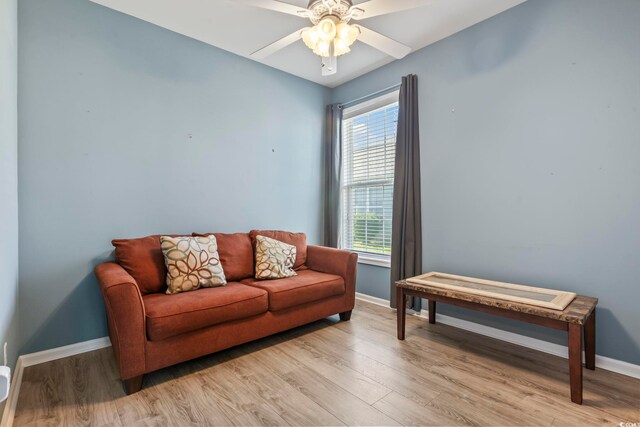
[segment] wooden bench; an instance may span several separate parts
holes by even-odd
[[[429,323],[435,324],[436,314],[436,302],[444,303],[509,318],[536,324],[568,332],[568,349],[571,401],[578,404],[582,404],[582,391],[583,387],[582,366],[583,330],[584,334],[585,365],[587,369],[595,370],[595,335],[597,298],[579,295],[563,310],[555,310],[488,297],[455,290],[441,288],[422,284],[410,283],[403,280],[395,283],[397,299],[397,334],[399,340],[405,340],[405,327],[406,305],[407,296],[422,298],[428,300],[428,309]]]

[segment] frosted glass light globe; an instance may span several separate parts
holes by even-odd
[[[340,38],[336,38],[334,41],[334,52],[335,56],[340,56],[350,52],[350,50],[349,46],[345,40]]]
[[[330,54],[330,43],[326,41],[322,40],[320,40],[317,44],[314,53],[320,56],[324,57],[328,57]]]
[[[314,51],[319,40],[319,36],[317,30],[317,26],[313,26],[315,27],[305,29],[302,33],[302,38],[306,46]]]
[[[335,38],[336,34],[336,26],[332,19],[328,18],[324,18],[318,23],[317,27],[317,31],[320,39],[329,42]]]

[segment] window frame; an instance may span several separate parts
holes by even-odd
[[[344,121],[370,112],[382,108],[399,103],[399,88],[392,91],[344,108],[341,126],[344,130]],[[340,235],[340,248],[352,251],[358,253],[358,263],[390,268],[390,261],[391,255],[361,251],[346,247],[345,244],[346,240],[345,235],[345,224],[341,224]],[[344,203],[345,176],[341,176],[340,191],[340,197],[341,211],[345,208]],[[344,161],[344,153],[342,150],[341,155],[342,160]]]

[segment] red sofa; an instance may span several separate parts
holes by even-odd
[[[158,235],[135,239],[114,240],[116,261],[99,264],[95,270],[105,302],[109,333],[121,377],[128,395],[142,388],[143,375],[168,366],[205,355],[337,314],[344,320],[349,320],[355,301],[355,289],[357,254],[347,251],[317,246],[307,246],[304,234],[279,231],[264,231],[254,230],[249,233],[224,234],[216,233],[220,258],[228,283],[225,287],[208,288],[172,295],[166,295],[166,269]],[[297,246],[296,276],[284,279],[266,280],[253,280],[254,270],[253,240],[258,233]]]

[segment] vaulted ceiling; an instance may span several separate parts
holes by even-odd
[[[247,58],[255,51],[309,24],[307,19],[241,4],[232,0],[90,0],[97,3]],[[517,5],[526,0],[431,0],[419,8],[371,18],[358,22],[410,47],[415,51]],[[331,76],[321,76],[320,58],[312,53],[301,40],[258,62],[329,87],[334,87],[393,61],[394,59],[357,40],[351,52],[338,58],[338,72]],[[308,6],[308,0],[283,0],[288,3],[301,7]],[[354,0],[355,5],[366,0]]]

